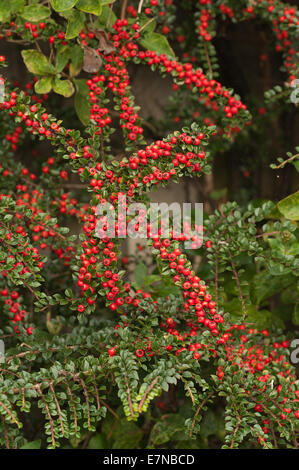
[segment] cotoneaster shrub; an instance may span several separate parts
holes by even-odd
[[[76,446],[115,447],[209,447],[209,435],[216,434],[218,447],[273,448],[298,447],[299,394],[295,368],[290,362],[290,342],[296,335],[283,332],[285,324],[278,312],[268,310],[269,298],[285,289],[289,294],[289,320],[299,324],[296,291],[298,284],[298,192],[277,203],[267,201],[240,206],[235,202],[223,204],[204,219],[204,243],[185,251],[183,235],[164,238],[147,224],[148,248],[140,247],[140,254],[130,258],[122,254],[119,238],[98,237],[98,230],[106,231],[105,219],[97,217],[97,207],[108,202],[117,212],[119,198],[125,207],[132,202],[149,201],[147,193],[157,187],[210,172],[212,160],[220,148],[229,149],[239,135],[247,135],[254,119],[240,97],[220,83],[214,42],[218,17],[239,21],[267,21],[271,26],[286,76],[284,88],[278,86],[267,92],[269,107],[282,101],[292,107],[293,82],[298,75],[298,9],[278,1],[194,1],[195,17],[189,20],[190,38],[178,19],[180,9],[189,8],[188,2],[157,1],[55,0],[48,2],[0,1],[1,41],[18,44],[20,56],[32,79],[23,86],[11,83],[7,76],[10,69],[9,56],[1,56],[5,94],[1,109],[0,281],[1,337],[5,343],[5,356],[0,365],[0,440],[2,448]],[[161,128],[166,137],[149,143],[131,90],[128,67],[146,66],[173,80],[173,95]],[[75,129],[65,123],[77,122],[72,107],[61,106],[59,97],[72,98],[80,122]],[[126,235],[124,219],[118,218],[117,235]],[[192,263],[194,252],[202,258],[198,273]],[[140,212],[136,219],[136,232],[146,214]],[[115,152],[114,135],[122,151],[119,159]],[[286,159],[296,165],[298,160],[295,152]],[[166,36],[176,44],[178,60]],[[162,397],[168,393],[167,411]],[[177,394],[177,402],[171,403],[171,394]],[[280,160],[273,170],[288,163]],[[178,116],[183,100],[187,104]]]

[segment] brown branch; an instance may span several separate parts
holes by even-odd
[[[79,379],[82,386],[86,402],[87,408],[87,413],[88,429],[90,428],[91,424],[90,417],[90,413],[89,398],[88,391],[85,383],[83,379],[79,378],[81,379]]]
[[[73,395],[70,387],[67,381],[64,381],[64,383],[66,386],[67,392],[69,396],[71,405],[73,409],[74,416],[75,432],[76,434],[77,432],[78,426],[78,422],[76,408],[74,402]]]
[[[189,436],[192,437],[193,431],[195,425],[196,419],[200,411],[207,402],[209,399],[214,393],[215,392],[210,392],[209,394],[202,402],[198,407],[194,416],[193,419],[190,431]]]
[[[230,446],[231,450],[234,446],[235,441],[235,437],[239,429],[241,423],[241,419],[239,415],[238,416],[237,423],[235,428],[234,431],[232,438],[231,444]]]
[[[97,404],[97,408],[99,411],[101,407],[100,403],[100,400],[97,387],[96,384],[95,377],[94,375],[94,379],[93,386],[94,384],[95,395]]]
[[[123,0],[121,12],[121,20],[124,20],[126,15],[126,11],[128,0]]]
[[[3,425],[3,429],[4,433],[6,449],[10,449],[9,440],[7,432],[7,427],[6,429],[5,421],[3,416],[1,416],[1,420]]]
[[[61,409],[55,393],[55,392],[52,382],[49,386],[49,387],[52,392],[54,396],[54,399],[56,406],[58,414],[61,427],[62,434],[64,435],[65,433],[62,416]]]
[[[154,387],[158,381],[158,380],[160,376],[157,376],[147,388],[139,404],[138,410],[140,414],[142,407],[147,397],[147,396]]]
[[[55,442],[55,437],[54,430],[53,421],[47,402],[44,397],[43,393],[42,393],[40,385],[36,385],[38,386],[36,388],[45,406],[46,411],[49,421],[51,433],[52,445],[55,446],[56,440]]]
[[[139,3],[137,11],[138,14],[140,14],[142,10],[142,5],[143,7],[144,0],[140,0]]]
[[[213,74],[213,71],[210,59],[207,48],[206,42],[204,40],[204,47],[206,58],[208,64],[209,72],[212,78]]]
[[[239,296],[241,301],[243,314],[245,318],[246,316],[245,302],[244,300],[242,292],[241,287],[236,269],[236,267],[231,254],[230,250],[228,250],[228,251],[230,258],[231,264],[238,289],[239,293]]]
[[[17,420],[9,408],[1,401],[0,400],[0,405],[6,412],[10,417],[14,423],[16,423],[18,426],[19,428],[20,424],[18,420]]]
[[[296,154],[284,161],[280,164],[275,166],[272,166],[273,169],[278,169],[282,168],[288,163],[294,160],[299,157],[299,153],[297,154]]]

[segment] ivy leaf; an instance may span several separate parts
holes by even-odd
[[[62,80],[58,78],[55,77],[52,84],[53,86],[53,90],[58,94],[68,97],[72,96],[74,92],[74,87],[71,81],[69,80]]]
[[[139,40],[140,44],[146,49],[149,50],[154,51],[159,54],[164,54],[166,55],[174,58],[175,56],[174,52],[170,46],[166,37],[158,33],[152,32],[145,34],[144,38]]]
[[[51,5],[54,10],[58,12],[61,12],[70,9],[76,4],[78,0],[50,0]]]
[[[298,221],[299,219],[299,191],[297,191],[297,192],[285,198],[278,203],[277,206],[279,210],[283,215],[286,218],[294,221]]]
[[[101,0],[78,0],[78,2],[76,6],[79,10],[99,16],[101,14],[102,8],[102,4]]]
[[[40,52],[34,49],[28,49],[21,52],[22,57],[28,70],[32,73],[37,75],[41,75],[54,74],[55,72],[55,68],[48,61],[47,57]]]
[[[50,92],[52,88],[52,78],[50,77],[43,77],[35,83],[34,88],[36,93],[39,94],[45,94]]]
[[[21,17],[25,19],[26,21],[37,22],[45,19],[49,17],[51,13],[49,8],[45,6],[41,5],[31,5],[24,7],[24,8],[21,13]]]
[[[68,23],[66,33],[66,39],[71,39],[76,37],[80,33],[84,26],[85,18],[85,14],[79,11],[75,10],[74,9],[68,19]]]
[[[86,80],[84,79],[75,79],[74,81],[77,91],[76,95],[75,96],[75,108],[78,116],[80,120],[85,126],[88,125],[90,118],[90,114],[89,110],[90,108],[89,95],[88,97],[89,90],[88,86],[86,84]]]

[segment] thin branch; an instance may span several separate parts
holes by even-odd
[[[213,391],[208,394],[208,395],[202,402],[198,407],[194,416],[193,419],[190,431],[189,436],[192,437],[193,431],[195,425],[196,419],[200,411],[204,406],[210,398],[214,393]]]
[[[142,10],[142,5],[143,7],[144,0],[140,0],[139,3],[137,13],[140,14]]]
[[[147,388],[139,404],[138,410],[139,412],[139,414],[142,410],[143,405],[148,395],[154,387],[158,381],[158,380],[160,376],[157,376]]]
[[[126,15],[126,11],[128,0],[123,0],[121,12],[121,20],[124,20]]]

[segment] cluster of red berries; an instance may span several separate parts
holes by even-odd
[[[0,292],[1,297],[5,298],[4,305],[8,306],[9,309],[10,319],[14,325],[14,329],[16,333],[20,333],[18,326],[18,323],[23,321],[28,313],[22,306],[18,300],[20,296],[18,292],[14,290],[10,292],[6,289],[2,289]],[[34,328],[31,327],[26,328],[27,334],[31,335]]]

